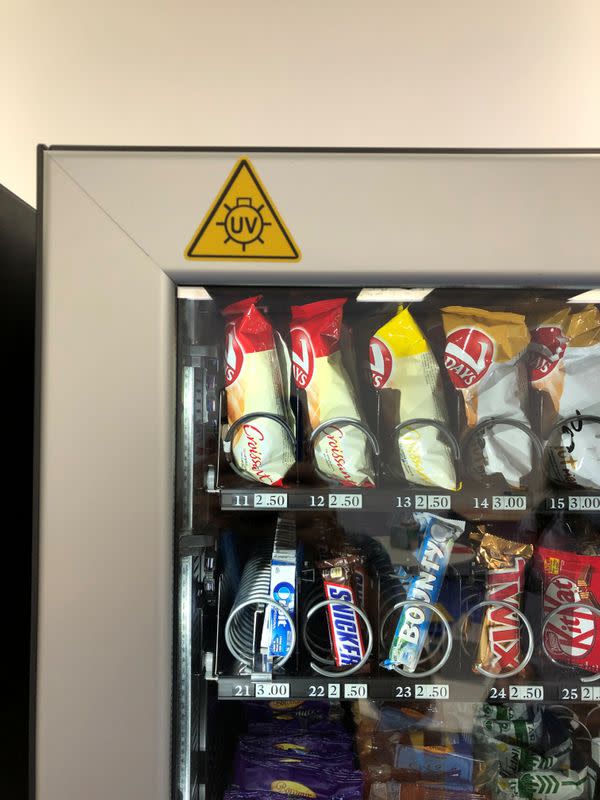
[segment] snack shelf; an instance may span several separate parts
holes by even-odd
[[[343,679],[324,679],[318,676],[309,677],[277,676],[269,680],[253,680],[250,676],[228,677],[218,676],[218,695],[220,699],[233,700],[246,700],[250,698],[269,700],[288,699],[313,699],[356,700],[361,699],[456,702],[527,702],[553,704],[567,702],[600,703],[600,685],[588,685],[575,681],[567,685],[563,682],[545,682],[512,683],[507,680],[497,684],[477,680],[475,675],[472,680],[457,681],[439,676],[435,681],[408,679],[403,676],[385,677],[365,675],[354,675]]]

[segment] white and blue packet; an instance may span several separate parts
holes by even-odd
[[[465,521],[451,520],[426,512],[415,512],[414,516],[420,527],[422,539],[417,558],[419,572],[411,579],[407,592],[406,600],[419,600],[434,605],[438,600],[453,546],[455,542],[465,530]],[[401,667],[408,672],[415,672],[421,657],[432,615],[430,610],[418,604],[413,605],[407,604],[403,608],[399,618],[389,652],[389,657],[382,663],[387,669]]]
[[[293,522],[280,518],[277,525],[271,562],[270,597],[289,612],[295,621],[296,599],[297,554],[295,526]],[[292,643],[293,632],[287,617],[274,607],[270,606],[266,608],[261,639],[261,652],[270,659],[287,655]]]

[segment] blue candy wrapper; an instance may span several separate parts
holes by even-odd
[[[396,747],[394,765],[396,769],[417,773],[424,778],[450,779],[468,784],[472,782],[474,765],[471,741],[469,737],[458,734],[450,734],[445,737],[444,744],[440,746],[416,746],[401,744]]]
[[[446,519],[426,512],[413,514],[421,529],[422,541],[417,557],[419,568],[418,574],[412,578],[407,593],[407,599],[424,601],[434,605],[438,600],[453,546],[465,529],[466,522]],[[392,669],[396,666],[403,667],[406,672],[415,672],[420,659],[431,620],[432,611],[416,604],[404,606],[397,624],[388,657],[383,663],[384,668]]]

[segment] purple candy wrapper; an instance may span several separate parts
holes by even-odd
[[[253,790],[229,789],[224,792],[223,800],[281,800],[285,797],[289,798],[306,797],[307,795],[300,794],[296,789],[292,793],[281,792]],[[349,793],[343,791],[338,794],[331,795],[331,800],[362,800],[362,792],[355,792],[354,789]]]
[[[279,719],[269,722],[248,722],[248,730],[251,735],[257,735],[263,737],[285,736],[307,734],[333,738],[339,736],[343,737],[346,733],[346,729],[340,721],[324,719],[311,719],[304,717],[292,717],[288,719]]]
[[[256,785],[257,778],[256,771],[257,765],[261,769],[266,770],[275,769],[276,771],[289,769],[293,770],[295,777],[308,770],[308,775],[315,771],[326,778],[329,774],[351,773],[354,771],[354,760],[351,752],[342,753],[338,755],[309,753],[282,753],[276,755],[272,752],[259,752],[253,749],[239,748],[236,753],[234,764],[234,784],[246,788],[270,788],[270,783]],[[303,782],[300,776],[293,779]]]
[[[258,760],[254,757],[246,758],[243,752],[238,752],[235,773],[235,782],[238,787],[245,790],[274,792],[280,794],[327,800],[362,800],[363,779],[361,772],[345,767],[340,759],[331,762],[331,758],[319,759],[315,757],[272,759]],[[346,762],[352,765],[352,758],[349,753]]]
[[[285,794],[269,791],[234,789],[227,789],[223,795],[223,800],[281,800],[285,797],[291,798],[295,798],[303,795],[293,794]],[[333,800],[360,800],[360,795],[348,794],[335,795]]]
[[[249,702],[245,705],[247,719],[250,730],[254,725],[277,722],[295,724],[299,727],[310,727],[313,723],[336,722],[341,721],[343,713],[341,707],[336,704],[311,700],[299,701],[287,700],[289,701]]]
[[[282,795],[274,792],[236,789],[229,789],[224,792],[223,800],[281,800]]]
[[[296,753],[303,754],[314,754],[335,756],[352,750],[352,740],[349,734],[341,732],[334,737],[328,738],[292,732],[290,735],[282,734],[275,736],[243,736],[239,743],[240,749],[251,751],[257,751],[263,754],[272,754],[279,757]]]

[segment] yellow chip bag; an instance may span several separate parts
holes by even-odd
[[[384,392],[396,389],[397,403],[396,421],[402,422],[417,418],[428,419],[447,425],[447,415],[440,372],[437,362],[424,335],[408,309],[400,306],[397,314],[374,334],[370,341],[370,361],[372,381],[375,388]],[[401,466],[407,480],[419,485],[440,487],[453,491],[457,489],[455,469],[451,451],[439,430],[432,426],[416,425],[403,428],[398,434],[398,448]]]

